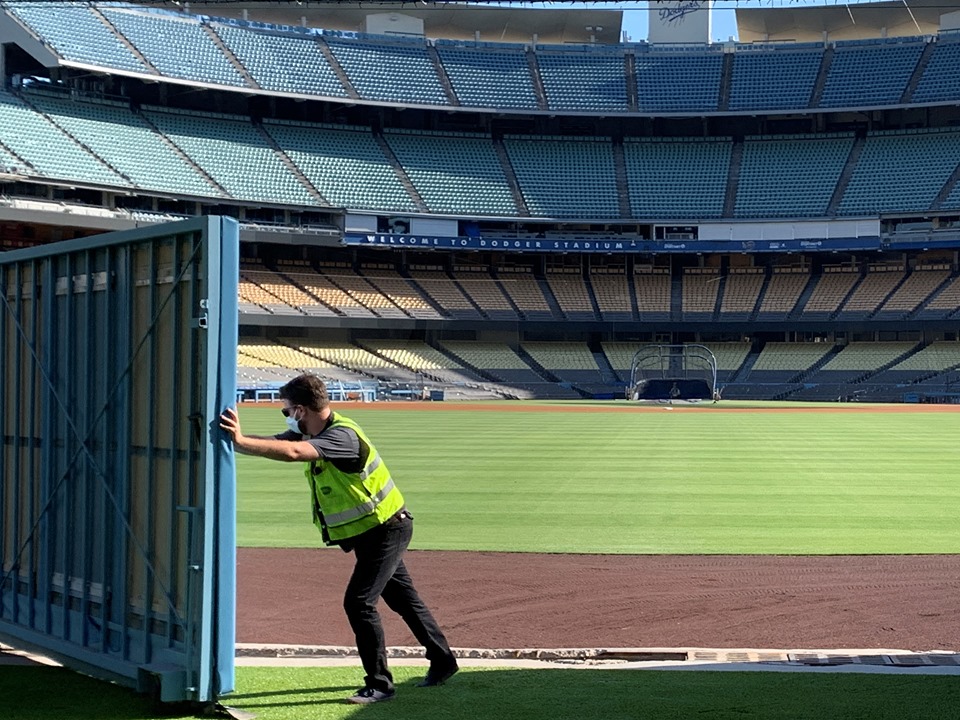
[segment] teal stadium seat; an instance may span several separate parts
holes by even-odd
[[[488,136],[479,135],[392,131],[384,133],[388,143],[429,209],[434,212],[450,213],[517,215],[518,211],[492,142]]]
[[[632,214],[638,218],[690,217],[713,218],[722,217],[732,144],[729,138],[704,139],[648,138],[625,138],[623,145]]]
[[[537,51],[537,60],[549,108],[553,110],[582,110],[586,111],[609,110],[624,112],[627,108],[626,77],[623,53],[618,51],[597,52],[599,51],[577,52],[567,49],[560,52],[551,52],[547,46]]]
[[[185,196],[222,198],[221,193],[190,165],[174,152],[148,124],[125,105],[111,102],[77,102],[36,93],[27,96],[31,103],[133,182],[138,187],[149,190],[169,192],[172,187]]]
[[[101,11],[120,32],[164,75],[204,83],[234,86],[246,86],[247,84],[236,68],[214,43],[195,17],[156,12],[145,12],[101,6]]]
[[[733,58],[729,105],[730,111],[749,110],[803,109],[808,107],[819,71],[823,55],[823,45],[792,46],[788,49],[780,48],[750,49],[751,46],[738,45]]]
[[[545,136],[504,136],[504,144],[525,200],[532,214],[536,216],[614,218],[620,216],[616,180],[611,141],[606,138],[559,139]],[[578,182],[570,182],[570,178],[576,178]]]
[[[506,46],[475,48],[460,47],[438,40],[436,46],[442,64],[461,105],[475,107],[526,109],[537,109],[538,105],[525,52],[522,47]]]
[[[830,201],[854,143],[853,133],[815,137],[803,136],[762,136],[745,138],[736,195],[734,215],[741,218],[804,217],[822,217],[826,215]]]
[[[262,89],[279,92],[327,97],[347,97],[347,92],[320,49],[316,35],[285,33],[221,24],[215,24],[213,28]]]
[[[250,121],[233,116],[165,111],[159,108],[144,108],[144,114],[152,123],[235,198],[248,201],[310,206],[321,204],[298,181]]]
[[[416,206],[368,129],[347,126],[295,123],[280,121],[266,121],[264,126],[282,149],[300,169],[316,189],[334,206],[347,208],[389,210],[411,212],[416,210]]]
[[[886,41],[870,40],[852,42],[836,46],[819,106],[824,108],[833,107],[855,107],[898,104],[916,67],[925,44],[917,41]]]
[[[26,105],[14,95],[0,91],[0,142],[32,166],[41,177],[57,180],[65,180],[78,183],[117,187],[130,187],[130,182],[112,170],[63,133],[40,114]]]
[[[432,105],[449,105],[448,100],[422,40],[408,41],[378,41],[370,39],[354,40],[325,36],[324,39],[361,97],[365,99],[386,102]]]
[[[86,2],[57,2],[56,13],[52,13],[46,3],[33,2],[5,2],[4,6],[31,29],[63,58],[70,61],[113,68],[130,72],[149,74],[149,70],[104,23],[99,20]]]

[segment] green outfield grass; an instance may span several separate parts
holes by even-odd
[[[588,413],[569,412],[571,403],[523,404],[535,412],[510,412],[518,403],[493,405],[503,412],[457,404],[426,410],[368,405],[341,408],[362,425],[378,447],[418,520],[413,548],[428,549],[598,553],[728,553],[789,554],[960,553],[960,527],[955,520],[960,491],[956,478],[960,460],[960,412],[903,413],[833,404],[800,412],[753,412],[743,404],[659,407],[647,412],[619,412],[630,407],[625,402],[581,403],[601,411]],[[310,521],[307,488],[301,466],[238,456],[238,543],[243,546],[316,546],[320,540]],[[244,431],[270,435],[285,429],[277,407],[241,407]]]
[[[426,689],[412,687],[423,668],[399,667],[394,670],[399,694],[392,702],[361,708],[344,704],[343,699],[360,685],[362,672],[356,668],[237,668],[237,692],[223,697],[223,703],[255,714],[258,720],[332,720],[394,718],[409,720],[458,720],[465,717],[492,718],[499,720],[571,720],[585,718],[662,720],[684,718],[790,720],[854,720],[866,718],[873,720],[941,720],[960,704],[960,685],[955,677],[844,674],[593,670],[536,670],[466,669],[445,687]],[[147,699],[128,690],[60,669],[10,667],[0,672],[0,713],[16,720],[148,720],[158,717]],[[200,717],[171,707],[161,715],[170,718]]]

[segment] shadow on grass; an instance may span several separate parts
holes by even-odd
[[[423,669],[412,667],[396,667],[397,699],[369,706],[348,705],[343,700],[357,688],[362,672],[359,668],[237,668],[237,692],[223,696],[223,704],[256,714],[257,720],[367,720],[381,717],[408,720],[476,720],[484,717],[499,720],[579,720],[584,717],[611,720],[709,718],[713,720],[756,718],[783,720],[850,720],[868,718],[875,720],[938,720],[951,716],[960,704],[960,683],[955,676],[802,672],[798,673],[629,670],[538,670],[466,668],[442,688],[415,688]],[[0,673],[0,717],[18,720],[148,720],[159,716],[149,699],[130,690],[58,668],[4,667]],[[161,716],[169,718],[199,717],[174,707]]]

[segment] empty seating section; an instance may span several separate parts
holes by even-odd
[[[516,215],[517,209],[501,165],[489,136],[393,131],[383,135],[429,209],[439,213],[454,213]]]
[[[434,268],[412,266],[410,273],[411,278],[449,317],[472,319],[481,317],[479,312],[465,295],[461,291],[453,280],[444,271]]]
[[[633,280],[635,288],[638,312],[641,320],[665,320],[669,318],[671,310],[671,278],[668,270],[655,268],[648,270],[643,270],[636,268]]]
[[[486,271],[485,267],[455,267],[454,272],[455,280],[466,294],[490,319],[515,320],[519,317],[496,281]]]
[[[839,318],[867,317],[873,314],[884,300],[904,278],[903,266],[885,266],[878,268],[871,268],[863,280],[856,288],[844,305],[840,313]]]
[[[311,355],[307,355],[300,350],[267,340],[241,340],[238,345],[238,364],[247,367],[274,367],[292,370],[321,370],[333,367],[331,363]]]
[[[526,319],[553,319],[553,314],[549,305],[546,300],[532,271],[527,268],[502,267],[497,269],[497,277],[504,290]]]
[[[569,320],[592,320],[596,319],[588,291],[585,285],[579,269],[553,270],[548,269],[546,275],[547,282],[562,311]]]
[[[321,266],[320,272],[311,272],[290,275],[292,280],[310,294],[315,296],[328,306],[348,317],[373,317],[374,313],[358,299],[339,286],[331,277],[349,271],[344,268],[333,266]]]
[[[803,268],[773,268],[770,282],[758,309],[758,319],[784,319],[791,313],[810,279],[809,271]]]
[[[960,155],[960,133],[910,130],[869,133],[860,157],[838,209],[840,215],[871,214],[895,211],[923,211],[928,209],[957,166],[957,159]]]
[[[466,106],[502,108],[537,109],[538,105],[531,78],[529,65],[525,53],[521,47],[510,47],[471,49],[452,46],[437,40],[436,45],[439,56],[459,102]]]
[[[12,155],[4,149],[0,148],[0,173],[22,173],[26,171],[26,165],[18,160]]]
[[[361,273],[368,281],[374,287],[411,317],[421,319],[437,319],[443,317],[429,303],[411,283],[392,268],[382,265],[361,265]]]
[[[635,139],[625,138],[623,145],[631,212],[637,218],[687,217],[692,218],[717,218],[722,216],[728,176],[732,143],[726,138],[711,139],[689,138],[681,140],[665,138]]]
[[[717,367],[717,382],[727,382],[730,378],[744,363],[751,349],[751,344],[747,342],[700,342],[712,353],[716,361]]]
[[[261,88],[269,91],[335,97],[346,97],[346,91],[319,48],[316,38],[312,35],[284,34],[218,24],[212,27]]]
[[[221,193],[168,145],[142,118],[120,103],[102,102],[94,103],[70,101],[41,94],[29,94],[27,98],[29,102],[132,181],[136,187],[167,192],[174,187],[179,195],[207,197],[223,197]]]
[[[621,382],[626,383],[630,381],[633,359],[638,350],[647,343],[627,342],[601,342],[601,347],[610,365],[618,375]]]
[[[362,375],[373,376],[388,380],[411,381],[416,380],[416,374],[399,367],[387,359],[380,357],[361,347],[344,342],[331,342],[327,343],[297,339],[289,339],[284,342],[298,349],[307,356],[329,363],[329,365]]]
[[[257,302],[274,314],[297,314],[302,313],[310,315],[334,315],[328,309],[323,307],[316,297],[309,294],[299,287],[277,273],[260,267],[246,265],[241,267],[241,279],[254,284],[270,295],[282,302],[268,302],[265,295]]]
[[[915,41],[905,42],[868,41],[836,46],[829,70],[819,107],[849,107],[898,104],[924,49],[924,43]]]
[[[739,110],[805,108],[809,105],[823,57],[823,45],[814,47],[779,49],[750,52],[738,49],[733,58],[729,105],[731,111]]]
[[[731,268],[726,279],[720,310],[721,316],[730,319],[736,318],[747,319],[752,313],[756,305],[764,280],[764,273],[762,268]]]
[[[917,267],[907,278],[903,283],[882,306],[879,311],[880,316],[891,314],[901,317],[915,310],[949,277],[949,268],[939,269]]]
[[[564,381],[581,384],[587,383],[600,384],[603,379],[594,356],[585,343],[571,342],[524,342],[519,346],[532,357],[539,365]]]
[[[956,210],[960,209],[960,182],[958,182],[952,189],[942,204],[940,209],[949,210]]]
[[[351,268],[324,268],[324,274],[327,280],[344,291],[364,307],[370,310],[377,316],[387,318],[405,318],[409,317],[405,311],[399,307],[379,288],[364,277],[358,274]]]
[[[30,2],[8,2],[3,5],[27,25],[47,44],[66,60],[93,65],[110,67],[125,71],[146,74],[151,72],[96,15],[86,2],[57,2],[56,12],[51,12],[47,3]]]
[[[941,290],[927,305],[924,309],[927,314],[945,317],[957,311],[960,307],[960,277],[955,277],[952,281]]]
[[[326,36],[325,41],[355,88],[363,99],[395,103],[407,103],[433,105],[447,105],[448,101],[422,40],[414,42],[402,43],[398,41],[346,40]]]
[[[463,361],[469,367],[476,368],[504,383],[527,385],[547,385],[545,379],[535,372],[513,349],[503,343],[470,341],[441,341],[441,347]]]
[[[824,268],[824,272],[809,297],[803,309],[803,316],[829,316],[836,312],[845,298],[860,278],[859,272],[853,269],[847,268],[830,267]]]
[[[245,87],[247,83],[236,68],[213,41],[196,18],[114,9],[102,6],[100,11],[154,67],[167,76],[186,79],[196,82]]]
[[[891,367],[890,370],[897,371],[908,371],[937,372],[960,366],[960,343],[953,341],[935,341]]]
[[[860,374],[877,369],[893,361],[916,346],[915,342],[851,342],[832,358],[821,368],[820,372],[842,371]]]
[[[736,217],[821,217],[826,215],[830,201],[854,143],[853,134],[823,136],[749,137],[744,142],[734,213]]]
[[[605,273],[596,268],[591,271],[590,280],[602,318],[606,320],[633,320],[633,315],[631,297],[631,290],[624,268],[607,269]]]
[[[436,349],[422,342],[401,340],[361,340],[357,343],[376,354],[381,355],[397,365],[412,370],[420,376],[446,383],[459,384],[483,382],[483,379],[471,370],[462,366],[459,362]]]
[[[805,342],[774,342],[765,343],[748,377],[751,381],[785,383],[800,372],[805,371],[820,361],[833,349],[833,345],[827,343]]]
[[[47,120],[13,95],[0,91],[0,142],[33,167],[38,174],[51,179],[70,180],[78,183],[130,187],[128,181],[106,166],[64,134]]]
[[[712,112],[718,109],[723,69],[723,54],[717,51],[708,51],[658,54],[638,51],[635,57],[635,66],[638,101],[638,109],[642,112]],[[717,45],[715,49],[720,50],[723,46]]]
[[[712,316],[715,310],[718,295],[720,276],[718,268],[686,268],[684,271],[682,287],[682,311],[685,319],[707,319]]]
[[[144,108],[143,115],[201,168],[237,199],[249,201],[314,206],[320,205],[288,169],[263,137],[249,121],[232,116],[219,116],[180,112],[160,112],[158,108]]]
[[[559,139],[541,136],[505,136],[504,143],[527,206],[533,216],[596,218],[616,218],[620,215],[612,146],[608,138]],[[577,178],[577,182],[570,182],[570,178]]]
[[[941,37],[934,47],[916,89],[911,98],[911,102],[918,103],[953,100],[960,96],[960,41],[955,37],[950,40],[945,40]]]
[[[280,306],[285,314],[291,310],[280,298],[266,291],[251,280],[246,279],[241,275],[238,282],[238,311],[243,314],[270,312],[269,308],[275,305]]]
[[[555,110],[625,110],[627,106],[626,81],[624,58],[620,52],[610,53],[594,51],[585,53],[571,51],[553,52],[541,50],[536,55],[549,109]]]
[[[387,210],[414,211],[416,206],[368,129],[343,126],[297,124],[280,121],[268,121],[263,126],[314,187],[334,206],[350,208],[373,208]]]

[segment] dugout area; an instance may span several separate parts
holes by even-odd
[[[239,231],[233,219],[208,217],[0,254],[0,395],[5,399],[0,420],[0,560],[0,639],[15,647],[37,651],[92,675],[130,685],[163,701],[210,702],[233,688],[235,581],[235,470],[233,456],[217,425],[220,411],[235,400]]]

